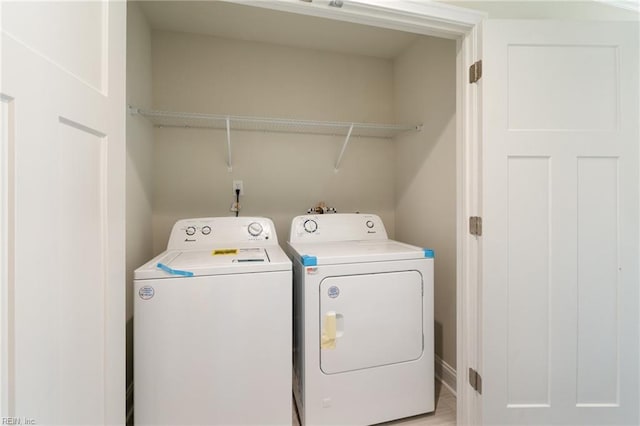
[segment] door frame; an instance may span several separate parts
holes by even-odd
[[[478,237],[470,235],[467,223],[469,216],[481,216],[482,167],[481,85],[468,83],[468,68],[481,57],[482,21],[488,17],[486,13],[454,6],[432,2],[421,3],[409,0],[346,0],[339,2],[342,6],[331,6],[329,0],[302,1],[298,0],[225,0],[233,3],[384,28],[430,36],[456,40],[457,55],[456,62],[456,198],[457,260],[456,271],[457,359],[456,363],[457,423],[461,425],[481,424],[481,397],[467,383],[467,368],[472,367],[478,371],[482,359],[481,336],[481,289],[480,285],[481,263],[481,243]]]

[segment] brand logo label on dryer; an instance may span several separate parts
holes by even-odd
[[[145,286],[140,288],[138,293],[140,298],[144,300],[148,300],[154,297],[155,293],[155,291],[153,287],[149,286]]]
[[[318,270],[318,268],[316,267],[307,267],[306,270],[307,275],[313,275],[317,274]]]
[[[336,298],[339,296],[340,292],[339,288],[336,286],[330,286],[328,290],[328,296],[331,298]]]

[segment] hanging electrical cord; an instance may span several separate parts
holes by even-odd
[[[236,206],[235,216],[238,217],[239,215],[240,203],[239,205],[240,190],[238,187],[236,190],[235,188],[236,198]]]

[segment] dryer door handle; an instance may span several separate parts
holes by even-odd
[[[325,349],[329,350],[336,349],[336,339],[342,337],[344,334],[344,316],[334,311],[327,311],[324,316],[321,337],[321,349]]]
[[[339,313],[335,313],[336,321],[336,332],[335,337],[338,338],[342,337],[344,334],[344,315]]]

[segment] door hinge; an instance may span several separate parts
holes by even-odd
[[[471,235],[478,236],[482,236],[482,218],[478,216],[471,216],[473,217],[469,217],[469,231]]]
[[[480,394],[482,394],[482,379],[479,373],[473,369],[469,367],[469,383],[473,389],[479,393]]]
[[[476,83],[482,76],[482,60],[479,60],[470,66],[469,71],[469,83]]]

